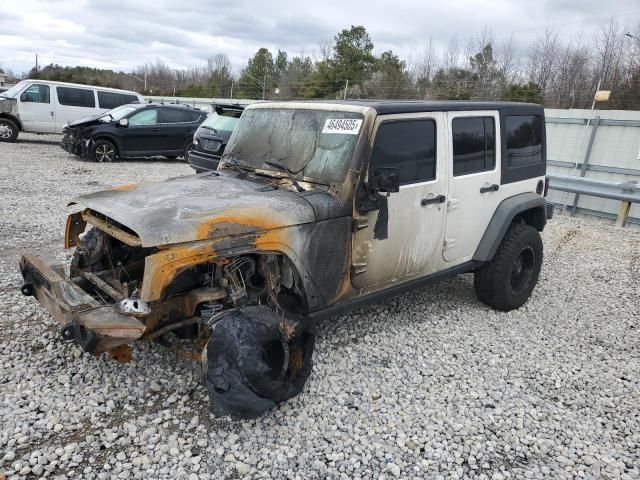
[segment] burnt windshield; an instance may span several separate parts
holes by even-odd
[[[351,112],[305,109],[263,108],[245,110],[230,140],[223,157],[225,163],[240,165],[247,168],[280,171],[274,164],[280,164],[296,177],[329,183],[338,183],[344,180],[363,122],[363,114]]]

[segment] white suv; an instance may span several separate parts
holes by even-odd
[[[513,103],[360,101],[258,103],[244,109],[216,171],[85,195],[75,200],[80,210],[68,216],[64,247],[76,247],[68,278],[61,265],[49,265],[40,256],[24,255],[21,261],[24,295],[34,295],[63,326],[63,337],[77,341],[86,351],[127,359],[128,343],[137,339],[168,341],[169,332],[206,342],[201,358],[214,414],[253,416],[300,392],[311,371],[315,320],[350,310],[461,273],[473,272],[479,300],[504,312],[522,306],[533,292],[542,265],[543,249],[540,233],[553,212],[546,200],[544,110],[538,105]]]

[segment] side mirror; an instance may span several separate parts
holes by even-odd
[[[369,181],[369,187],[371,191],[376,192],[394,193],[399,191],[400,183],[398,169],[390,167],[380,167],[375,170],[373,175]]]
[[[20,96],[20,101],[23,102],[29,102],[30,100],[27,92],[23,92]]]
[[[119,120],[119,125],[123,127],[127,127],[129,124],[129,120],[126,118],[124,118]]]

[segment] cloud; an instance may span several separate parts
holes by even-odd
[[[455,34],[463,45],[487,26],[498,40],[513,35],[517,44],[526,45],[547,25],[555,25],[563,39],[567,39],[581,31],[592,31],[611,16],[632,28],[640,23],[640,5],[637,0],[609,0],[605,13],[600,0],[484,0],[481,4],[474,0],[457,0],[453,2],[414,0],[397,0],[393,2],[373,2],[366,0],[325,0],[321,2],[303,2],[292,0],[271,0],[260,2],[246,0],[205,2],[193,0],[146,0],[138,1],[70,0],[66,1],[24,0],[20,2],[4,2],[0,16],[0,64],[15,71],[25,71],[31,68],[37,52],[41,64],[86,65],[129,71],[146,62],[161,58],[173,66],[184,68],[205,63],[207,58],[219,53],[227,53],[237,72],[258,48],[281,49],[292,55],[319,51],[319,42],[352,25],[364,25],[373,39],[377,52],[391,49],[404,58],[409,58],[431,38],[438,47],[444,47]]]

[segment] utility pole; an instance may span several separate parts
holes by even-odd
[[[38,70],[38,55],[36,52],[35,59],[35,69],[37,73]]]
[[[234,82],[232,79],[231,83],[231,87],[230,100],[233,100],[233,90]]]
[[[346,82],[343,96],[343,100],[346,99],[348,87],[349,79],[347,79]]]
[[[263,92],[262,99],[265,100],[266,81],[266,68],[265,68],[263,80]]]

